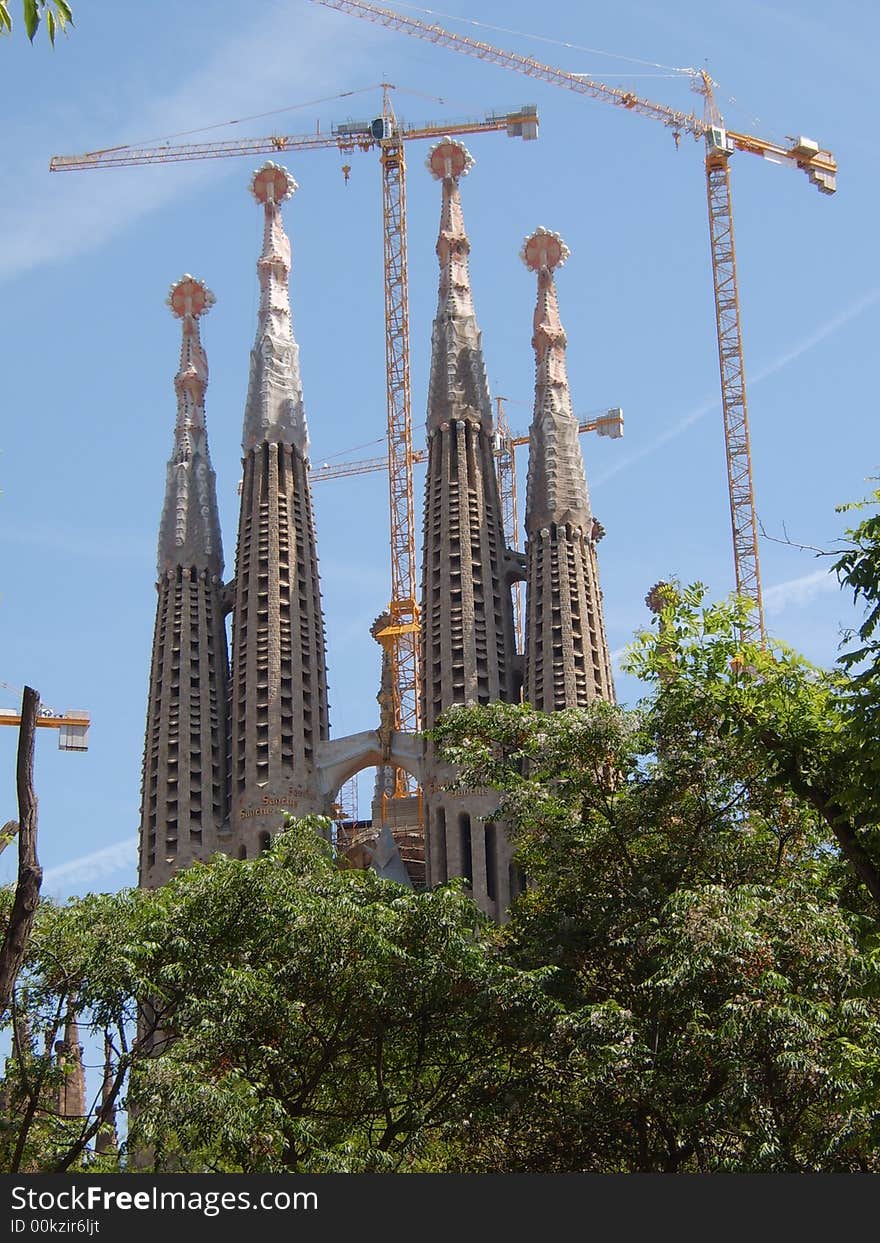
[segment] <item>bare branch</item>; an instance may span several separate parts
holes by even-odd
[[[37,801],[33,786],[34,744],[40,696],[33,688],[25,687],[23,694],[17,763],[17,777],[19,816],[19,858],[18,877],[14,901],[0,954],[0,1018],[4,1017],[9,1007],[13,988],[24,959],[37,908],[43,873],[37,858]]]
[[[810,551],[819,556],[827,557],[839,555],[839,551],[829,550],[810,545],[804,544],[794,541],[789,538],[785,522],[783,521],[782,526],[784,538],[775,537],[767,532],[762,522],[758,522],[760,533],[764,539],[791,547],[801,551]]]

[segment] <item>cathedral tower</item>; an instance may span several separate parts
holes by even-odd
[[[513,701],[518,697],[519,671],[514,638],[511,584],[516,562],[506,549],[493,448],[493,421],[481,341],[471,293],[468,260],[470,247],[464,225],[458,184],[473,162],[463,145],[446,138],[431,149],[427,165],[442,187],[441,220],[437,248],[440,271],[438,307],[433,329],[427,420],[428,462],[425,498],[422,601],[422,696],[424,727],[430,731],[442,712],[453,705]],[[488,819],[496,800],[489,792],[443,790],[455,773],[441,764],[430,741],[426,744],[424,796],[428,881],[432,885],[463,874],[470,881],[476,901],[488,913],[498,915],[509,905],[508,852],[503,832]]]
[[[521,254],[525,265],[539,277],[533,341],[536,359],[535,409],[530,429],[526,517],[527,596],[524,697],[534,708],[545,711],[585,706],[597,698],[613,701],[614,693],[599,584],[596,546],[604,531],[591,513],[576,419],[573,414],[566,367],[566,339],[559,314],[553,271],[564,263],[570,252],[558,235],[541,227],[525,241]]]
[[[186,274],[172,288],[167,302],[183,328],[180,364],[175,380],[177,415],[158,542],[158,598],[151,666],[143,772],[140,838],[140,885],[151,888],[163,884],[176,869],[217,850],[217,835],[226,820],[226,715],[228,660],[222,596],[223,560],[214,475],[208,449],[204,402],[208,379],[207,360],[200,341],[199,322],[215,299],[203,283]]]
[[[281,204],[297,187],[288,171],[270,162],[255,173],[250,189],[264,211],[264,240],[257,266],[261,290],[256,338],[251,357],[243,433],[243,477],[236,568],[230,703],[230,836],[224,849],[240,857],[250,857],[264,847],[287,809],[299,815],[327,811],[314,766],[315,745],[329,736],[325,643],[313,514],[308,478],[308,439],[296,343],[293,337],[288,285],[291,251],[281,216]]]

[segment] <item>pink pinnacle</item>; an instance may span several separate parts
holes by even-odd
[[[571,253],[559,234],[548,230],[543,226],[539,226],[532,235],[525,239],[520,254],[525,265],[532,271],[539,272],[543,269],[552,270],[563,265]]]
[[[431,148],[425,164],[436,179],[441,180],[448,178],[453,178],[457,179],[467,174],[474,163],[473,158],[463,144],[446,136]]]
[[[175,316],[179,318],[189,315],[197,317],[207,312],[214,303],[216,299],[204,282],[185,273],[171,288],[166,302]]]
[[[251,192],[256,200],[261,204],[272,203],[279,204],[293,195],[298,186],[289,171],[284,167],[269,161],[254,173],[251,184]]]

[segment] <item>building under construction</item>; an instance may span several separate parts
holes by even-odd
[[[565,342],[554,275],[569,253],[559,236],[541,227],[524,242],[522,258],[538,284],[531,339],[536,359],[534,413],[530,431],[524,555],[508,546],[496,466],[496,431],[470,277],[460,183],[473,161],[460,143],[447,138],[433,147],[427,163],[440,188],[439,283],[427,401],[427,464],[420,602],[407,626],[391,610],[372,627],[384,651],[376,728],[343,738],[331,736],[317,539],[310,490],[307,423],[290,304],[291,249],[281,209],[297,187],[286,169],[268,162],[252,177],[251,190],[265,221],[258,267],[260,302],[243,423],[243,479],[234,578],[226,580],[205,413],[208,368],[199,325],[214,300],[204,283],[186,275],[170,290],[169,305],[182,324],[181,356],[175,381],[177,415],[159,536],[157,612],[150,678],[142,792],[140,884],[154,888],[180,868],[219,851],[244,860],[266,848],[287,812],[337,817],[339,788],[362,769],[378,769],[372,819],[337,824],[337,847],[347,861],[417,887],[464,875],[484,912],[502,919],[520,884],[492,791],[451,788],[455,777],[424,735],[452,705],[526,701],[547,712],[614,697],[603,619],[596,550],[603,530],[592,515],[566,371]],[[402,630],[411,637],[416,675],[417,729],[399,728],[393,636]],[[518,650],[512,592],[525,582],[524,650]],[[232,613],[232,645],[228,652],[226,615]]]

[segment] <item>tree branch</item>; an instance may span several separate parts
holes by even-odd
[[[13,906],[0,953],[0,1018],[4,1017],[9,1007],[13,988],[24,959],[39,900],[42,872],[37,856],[37,801],[33,785],[34,747],[35,732],[40,700],[38,692],[26,686],[23,694],[17,763],[17,778],[19,817],[19,857],[18,878]]]
[[[849,815],[837,800],[826,791],[815,788],[803,776],[782,742],[771,730],[761,732],[760,740],[774,755],[780,772],[792,790],[815,808],[832,831],[850,865],[872,896],[876,904],[880,908],[880,871],[857,837]]]
[[[759,521],[759,528],[762,538],[770,541],[775,542],[803,551],[810,551],[819,556],[831,556],[840,554],[832,550],[827,550],[811,545],[807,545],[791,540],[789,536],[784,521],[782,525],[784,538],[775,537],[769,534],[764,527],[762,522]]]

